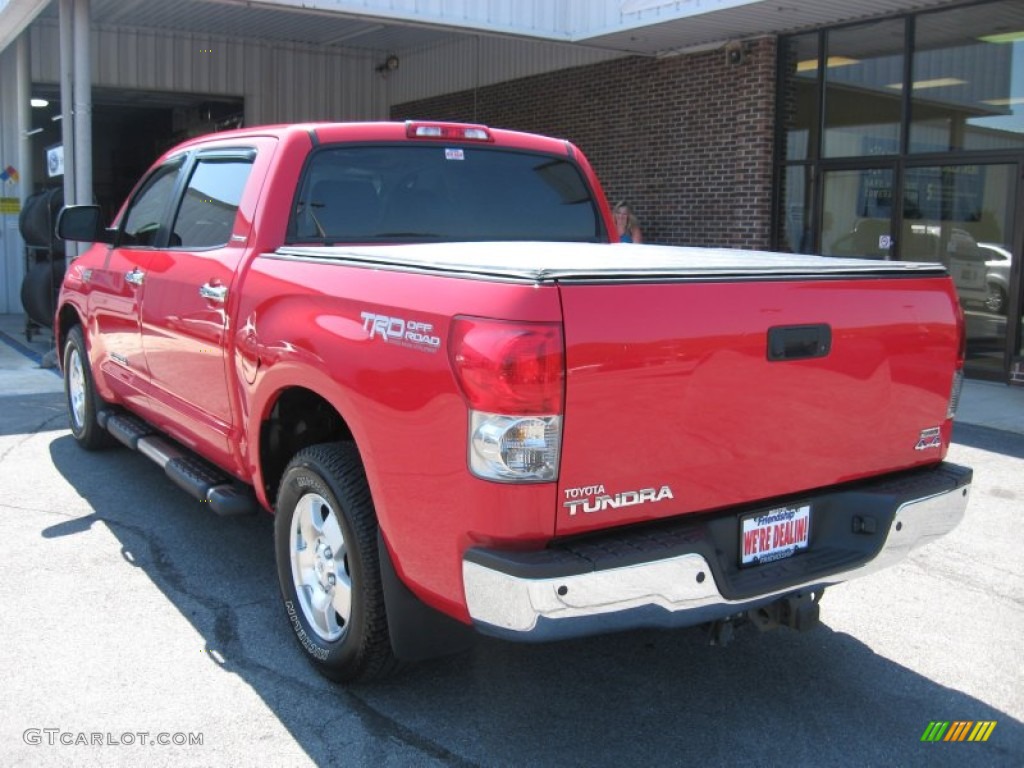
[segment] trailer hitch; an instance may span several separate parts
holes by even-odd
[[[820,613],[819,604],[824,591],[824,588],[813,591],[800,592],[787,596],[767,605],[747,612],[748,619],[764,632],[782,626],[802,632],[814,628],[820,621]]]

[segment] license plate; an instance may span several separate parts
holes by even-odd
[[[791,507],[783,507],[747,516],[741,519],[740,542],[741,565],[749,565],[762,564],[791,556],[809,545],[811,508],[810,504]]]
[[[980,274],[976,269],[964,268],[960,270],[961,282],[972,283],[976,281]]]

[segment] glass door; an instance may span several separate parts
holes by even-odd
[[[821,254],[828,256],[889,259],[896,244],[892,224],[892,196],[894,171],[891,166],[850,170],[829,170],[824,172],[822,187],[822,210],[820,222],[820,236]]]
[[[905,170],[900,248],[901,259],[942,262],[951,273],[965,314],[967,337],[967,365],[974,373],[1003,379],[1007,347],[1007,316],[1015,286],[1011,276],[1014,259],[1019,258],[1014,241],[1018,163],[992,163],[910,167]]]

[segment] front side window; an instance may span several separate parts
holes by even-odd
[[[121,231],[120,245],[139,247],[149,247],[155,245],[159,234],[165,222],[180,167],[180,161],[173,161],[154,171],[137,193],[126,213]]]
[[[603,241],[602,221],[589,189],[576,166],[564,158],[500,149],[433,145],[354,146],[330,147],[315,153],[306,170],[292,216],[289,232],[290,242],[403,242],[492,240]]]
[[[170,247],[206,248],[222,246],[228,243],[233,229],[236,215],[246,183],[252,168],[251,158],[215,159],[199,159],[193,170],[176,215],[170,242]]]

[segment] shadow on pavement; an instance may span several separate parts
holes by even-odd
[[[23,434],[29,435],[44,431],[66,429],[68,425],[68,417],[64,402],[63,395],[55,393],[47,393],[31,395],[17,395],[3,396],[0,392],[0,404],[4,411],[4,418],[0,420],[0,436],[18,435]]]
[[[1024,436],[1010,432],[977,425],[954,423],[953,442],[967,446],[1005,455],[1013,458],[1024,459]]]
[[[805,634],[742,629],[728,648],[707,647],[703,631],[637,632],[542,646],[518,645],[483,639],[475,649],[457,657],[421,664],[382,684],[343,688],[324,681],[306,664],[291,634],[280,602],[273,557],[271,517],[222,520],[176,489],[153,463],[124,449],[92,454],[80,450],[69,435],[53,439],[49,450],[57,470],[90,504],[94,513],[46,528],[44,538],[73,536],[101,520],[118,539],[125,562],[144,571],[177,610],[191,622],[226,672],[240,676],[259,695],[317,764],[346,764],[346,744],[352,736],[332,720],[353,719],[375,739],[409,745],[429,759],[452,765],[567,765],[724,764],[1021,765],[1024,725],[978,699],[942,685],[877,654],[854,637],[823,627]],[[988,744],[922,744],[919,740],[931,719],[995,720],[999,722]]]

